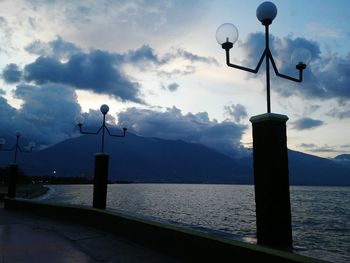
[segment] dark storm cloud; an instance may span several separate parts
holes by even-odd
[[[62,85],[52,84],[47,85],[39,86],[34,86],[22,85],[18,86],[15,92],[16,97],[20,99],[24,102],[21,108],[17,111],[17,115],[16,117],[18,125],[27,126],[20,130],[22,130],[35,140],[48,145],[68,138],[77,131],[73,125],[73,121],[76,115],[80,113],[81,109],[77,101],[75,91],[68,87]]]
[[[64,41],[61,37],[47,43],[37,40],[33,42],[26,47],[26,51],[39,56],[34,62],[26,65],[22,71],[14,63],[5,68],[3,75],[4,80],[9,83],[15,83],[22,79],[28,84],[42,85],[52,83],[67,85],[73,88],[87,90],[91,91],[95,93],[104,94],[112,96],[123,101],[129,101],[144,104],[141,94],[141,85],[123,72],[123,66],[130,64],[139,68],[144,71],[151,71],[156,72],[160,76],[167,76],[191,74],[195,72],[194,63],[201,63],[218,64],[214,58],[200,56],[180,48],[172,50],[160,57],[149,45],[144,45],[137,49],[129,51],[125,53],[112,53],[100,50],[92,50],[85,52],[73,43]],[[192,64],[183,66],[181,69],[172,69],[169,73],[158,67],[166,65],[179,58],[183,59]],[[178,88],[173,85],[168,87],[172,91]]]
[[[11,63],[11,64],[6,65],[2,73],[2,76],[5,82],[9,84],[17,83],[21,80],[22,72],[16,64]]]
[[[119,123],[128,123],[128,127],[131,131],[143,136],[153,137],[157,137],[165,139],[180,139],[188,142],[197,143],[201,143],[218,151],[233,156],[237,156],[241,154],[240,147],[241,147],[240,140],[244,131],[247,127],[233,122],[227,121],[220,123],[214,120],[210,120],[207,113],[203,112],[195,114],[189,113],[184,115],[178,108],[172,107],[163,112],[144,109],[130,108],[118,114]]]
[[[292,123],[294,129],[301,130],[312,129],[321,126],[325,124],[323,121],[319,120],[312,119],[307,117],[303,117],[305,118],[301,118],[293,122]]]
[[[271,51],[275,60],[278,64],[280,73],[289,75],[293,77],[297,77],[298,73],[294,65],[291,61],[291,56],[295,50],[302,48],[309,50],[311,57],[311,61],[308,65],[304,73],[304,80],[302,84],[294,85],[291,82],[274,76],[273,71],[271,74],[277,84],[273,86],[273,90],[277,92],[282,96],[298,95],[307,98],[331,99],[332,98],[350,100],[350,54],[344,57],[336,54],[322,54],[318,43],[304,38],[290,38],[292,37],[279,38],[271,35]],[[264,33],[255,33],[248,36],[246,42],[240,43],[247,55],[246,59],[243,63],[251,67],[255,67],[263,51],[264,45]],[[249,74],[250,78],[258,75]],[[257,76],[264,76],[261,73]],[[263,72],[264,67],[260,68]]]
[[[119,64],[117,57],[115,55],[108,52],[97,50],[93,50],[88,53],[77,53],[71,56],[67,62],[63,63],[52,57],[47,57],[41,56],[33,63],[26,65],[24,69],[24,77],[26,81],[38,84],[51,83],[49,82],[64,84],[72,86],[81,89],[89,90],[98,93],[111,95],[124,101],[130,101],[142,103],[139,94],[140,87],[138,83],[132,81],[118,68]]]
[[[68,138],[77,133],[77,129],[74,125],[74,119],[76,115],[80,114],[81,109],[74,90],[67,86],[54,84],[48,84],[43,86],[23,85],[19,85],[14,92],[16,97],[23,101],[21,108],[17,109],[10,106],[4,98],[0,96],[0,120],[2,124],[0,127],[0,137],[4,136],[8,138],[14,137],[16,131],[21,131],[25,139],[36,141],[39,147],[52,144]]]
[[[75,117],[81,114],[81,108],[77,101],[77,97],[75,91],[69,87],[64,85],[51,83],[40,86],[26,85],[18,85],[15,91],[15,96],[23,101],[22,107],[18,109],[11,107],[4,98],[0,96],[0,120],[2,124],[0,127],[0,137],[10,138],[9,144],[13,142],[14,135],[16,131],[22,131],[24,141],[35,141],[40,148],[54,144],[79,134],[77,127],[74,123]],[[165,112],[142,109],[130,108],[123,112],[119,113],[118,118],[119,124],[127,126],[129,130],[143,136],[154,137],[175,140],[179,139],[193,143],[200,143],[205,145],[225,154],[235,157],[239,157],[246,153],[242,149],[240,142],[242,135],[247,127],[230,121],[225,121],[220,123],[215,120],[210,120],[207,113],[203,112],[195,114],[190,113],[184,114],[177,107],[168,108]],[[82,114],[85,119],[84,124],[86,128],[92,130],[101,124],[101,114],[99,109],[91,109],[87,112]],[[107,114],[107,121],[113,125],[115,123],[115,119],[112,114]]]

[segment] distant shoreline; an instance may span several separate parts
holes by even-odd
[[[31,199],[36,198],[40,196],[44,195],[48,192],[49,188],[47,186],[40,184],[29,184],[25,185],[18,185],[17,187],[16,196],[22,198],[26,198]],[[7,186],[5,185],[1,185],[0,188],[0,201],[2,200],[5,195],[6,197],[7,191]]]

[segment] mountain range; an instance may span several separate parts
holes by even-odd
[[[233,158],[200,144],[190,143],[179,140],[167,140],[156,138],[142,137],[129,133],[123,138],[112,138],[107,136],[105,140],[105,151],[110,154],[109,169],[109,180],[114,181],[148,182],[169,183],[200,183],[241,184],[253,184],[253,161],[252,156],[239,159]],[[92,178],[94,169],[94,154],[100,150],[100,139],[95,136],[84,135],[79,137],[68,139],[48,148],[30,153],[19,153],[18,160],[21,169],[28,175],[79,176]],[[289,149],[289,164],[290,184],[295,185],[305,185],[350,186],[350,167],[338,161],[323,158],[295,151]],[[10,162],[12,156],[5,152],[1,152],[0,166],[4,166]]]

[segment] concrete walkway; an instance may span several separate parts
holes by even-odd
[[[0,202],[0,263],[63,263],[77,262],[81,263],[104,262],[110,263],[115,262],[180,262],[180,261],[156,251],[138,245],[109,233],[84,226],[64,223],[37,216],[36,215],[5,210]]]

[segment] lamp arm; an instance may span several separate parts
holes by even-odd
[[[278,76],[295,82],[302,82],[303,78],[303,69],[298,69],[299,71],[299,78],[290,77],[290,76],[279,73],[279,72],[276,65],[272,55],[270,51],[267,52],[268,59],[270,59],[272,65],[275,73],[277,77]]]
[[[80,133],[83,134],[95,135],[99,134],[99,133],[103,127],[103,126],[100,127],[97,132],[91,132],[83,131],[82,129],[82,125],[78,125],[79,127]]]
[[[229,49],[225,49],[226,53],[226,62],[227,66],[242,70],[247,71],[251,73],[252,73],[256,74],[259,70],[262,63],[267,53],[265,49],[255,69],[251,69],[246,67],[241,66],[230,63]]]
[[[126,130],[123,130],[123,135],[117,135],[111,134],[107,126],[105,126],[106,129],[109,135],[109,136],[114,137],[125,137],[126,133]]]

